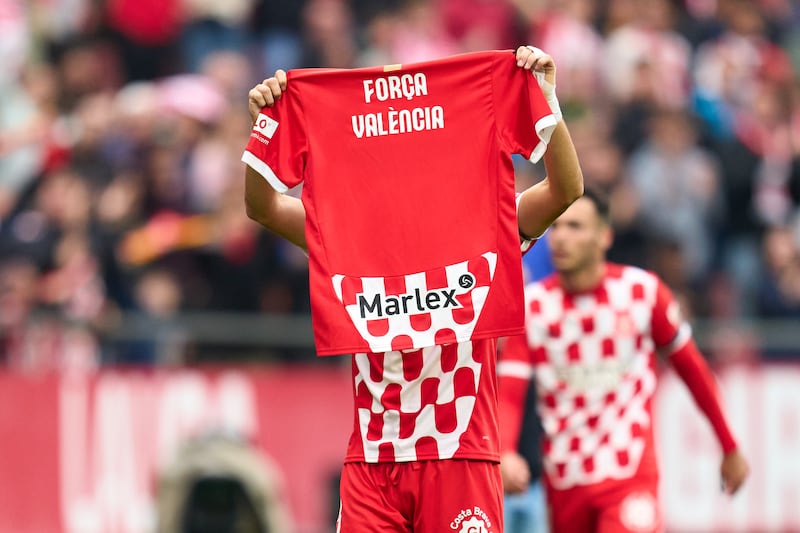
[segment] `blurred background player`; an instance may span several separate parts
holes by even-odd
[[[713,378],[669,289],[656,275],[642,269],[606,262],[605,255],[612,241],[608,205],[603,197],[590,189],[555,221],[547,234],[556,273],[526,288],[526,336],[511,337],[504,345],[498,370],[499,382],[502,464],[505,476],[520,485],[528,483],[527,463],[512,446],[518,439],[528,380],[534,376],[545,435],[543,447],[545,484],[553,532],[658,532],[663,528],[658,499],[658,471],[653,443],[652,398],[656,385],[656,352],[668,360],[688,387],[694,399],[711,424],[723,451],[720,473],[724,490],[733,495],[748,476],[748,466],[726,422]]]

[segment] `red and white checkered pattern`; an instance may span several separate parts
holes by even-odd
[[[470,339],[483,309],[495,272],[497,261],[497,253],[488,252],[472,259],[429,271],[394,277],[348,277],[336,274],[331,278],[337,298],[343,303],[358,332],[368,344],[372,352],[415,349],[441,344],[463,342]],[[430,310],[420,311],[410,304],[408,311],[380,318],[362,318],[357,296],[362,295],[370,302],[376,294],[382,300],[389,296],[413,294],[416,289],[423,295],[434,289],[454,289],[459,308],[446,307]],[[470,282],[466,289],[462,284],[465,274]]]
[[[564,293],[554,276],[544,282],[530,285],[526,291],[526,332],[530,349],[526,360],[502,361],[498,369],[499,375],[535,376],[539,409],[546,435],[544,446],[545,470],[552,485],[558,489],[593,484],[606,479],[628,479],[636,473],[646,449],[652,444],[650,399],[657,385],[654,367],[655,343],[654,338],[676,338],[681,328],[681,319],[674,322],[652,320],[657,306],[674,306],[659,296],[659,280],[653,274],[637,268],[609,264],[602,284],[592,292],[573,294]],[[654,324],[665,331],[653,332]]]
[[[497,457],[496,420],[482,411],[491,403],[480,399],[493,393],[488,383],[494,382],[494,342],[486,340],[430,347],[415,351],[357,354],[352,358],[355,390],[356,428],[348,452],[348,460],[363,460],[367,462],[398,462],[431,459]]]

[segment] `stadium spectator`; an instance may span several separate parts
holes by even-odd
[[[634,152],[628,161],[627,176],[638,200],[639,208],[638,219],[649,235],[667,242],[680,243],[678,251],[685,262],[679,277],[694,282],[702,281],[708,275],[714,255],[714,243],[722,216],[721,209],[719,163],[714,155],[697,145],[695,129],[689,116],[681,111],[661,110],[651,118],[649,140]]]
[[[526,466],[512,446],[518,438],[528,380],[534,376],[538,395],[538,407],[544,426],[544,471],[553,532],[623,531],[640,533],[661,531],[662,523],[658,501],[658,471],[653,443],[652,398],[656,384],[656,351],[664,355],[680,375],[711,424],[723,450],[720,472],[724,491],[735,494],[747,477],[748,466],[725,421],[714,381],[669,290],[657,276],[640,268],[609,263],[604,258],[612,239],[607,201],[589,189],[554,222],[548,234],[556,273],[526,289],[526,335],[507,339],[501,354],[498,369],[503,470],[509,478],[516,477],[518,486],[527,482]]]
[[[52,172],[66,166],[77,170],[90,186],[94,208],[90,215],[107,251],[117,249],[128,235],[161,211],[213,216],[236,183],[236,138],[247,115],[233,107],[244,89],[254,85],[254,72],[273,72],[276,66],[369,66],[407,61],[409,35],[424,45],[413,51],[418,57],[442,47],[458,52],[475,46],[476,34],[465,10],[456,20],[445,17],[463,5],[480,5],[489,15],[495,37],[512,5],[515,18],[511,25],[545,44],[560,66],[560,97],[588,183],[603,187],[612,197],[616,238],[610,258],[653,268],[653,259],[685,260],[674,243],[650,249],[657,236],[637,218],[642,210],[630,179],[610,167],[629,168],[633,152],[652,143],[647,125],[659,108],[664,86],[657,83],[658,61],[635,62],[629,96],[621,100],[594,79],[608,60],[584,64],[594,53],[574,54],[569,50],[604,49],[579,43],[612,43],[620,34],[659,36],[658,42],[682,34],[691,45],[691,72],[686,89],[691,99],[678,110],[701,118],[695,142],[720,162],[717,200],[722,206],[715,230],[709,279],[730,278],[737,298],[732,302],[743,320],[757,318],[762,235],[768,226],[790,224],[800,208],[800,186],[797,141],[800,137],[800,86],[793,75],[798,59],[798,6],[788,0],[671,2],[677,16],[653,21],[663,2],[572,0],[565,2],[454,0],[362,0],[340,1],[255,0],[250,24],[238,27],[243,41],[256,46],[256,54],[230,51],[223,42],[212,43],[196,73],[209,79],[224,95],[221,107],[197,94],[208,82],[183,84],[167,110],[163,96],[172,83],[161,76],[195,68],[180,62],[180,37],[198,18],[187,15],[184,1],[0,0],[0,85],[4,97],[0,103],[0,244],[5,258],[25,257],[16,240],[21,229],[35,230],[40,210],[30,208],[37,191]],[[221,244],[217,238],[184,250],[180,278],[187,283],[183,309],[217,310],[217,302],[232,310],[251,311],[254,298],[265,309],[307,311],[306,261],[281,240],[261,235],[246,266],[256,273],[255,289],[239,303],[240,290],[221,300],[205,295],[226,290],[229,255],[211,255],[214,268],[203,268],[209,252]],[[123,25],[130,35],[157,37],[176,53],[159,55],[158,78],[127,85],[127,55],[113,45]],[[135,267],[117,264],[113,252],[98,258],[108,296],[123,312],[133,309],[131,290]],[[682,290],[693,303],[713,301],[714,283],[705,283]],[[248,0],[238,0],[218,9],[242,12]],[[716,317],[705,305],[694,309],[699,319]],[[217,106],[213,120],[186,116],[207,111]],[[191,109],[180,106],[180,99],[198,104]],[[257,68],[265,60],[271,68]]]
[[[253,10],[253,0],[232,0],[224,2],[209,0],[183,0],[184,15],[185,19],[182,25],[180,43],[183,60],[183,67],[191,72],[199,72],[207,57],[218,51],[224,50],[242,52],[247,44],[246,20]]]
[[[112,0],[105,3],[105,21],[122,63],[125,81],[152,80],[175,73],[179,66],[179,38],[182,25],[183,9],[182,0]]]
[[[256,0],[253,21],[252,33],[259,45],[261,65],[260,72],[273,72],[280,67],[289,69],[304,66],[306,44],[302,38],[303,30],[302,14],[308,2],[307,0]]]
[[[642,67],[646,66],[648,79],[658,105],[674,109],[684,106],[688,98],[691,49],[686,39],[674,30],[673,6],[669,0],[643,0],[631,3],[632,8],[628,18],[607,35],[603,56],[604,67],[602,71],[608,92],[617,102],[626,102],[634,95]]]
[[[759,284],[758,301],[758,311],[761,316],[779,318],[800,317],[800,240],[791,227],[783,226],[775,226],[768,230],[763,241],[763,259],[765,264],[763,274]]]
[[[502,488],[493,450],[487,452],[459,440],[458,448],[449,454],[467,460],[443,459],[437,452],[430,461],[408,459],[395,461],[394,455],[367,461],[363,443],[367,437],[357,414],[349,454],[363,459],[345,463],[342,476],[340,526],[344,530],[366,529],[403,531],[432,530],[456,518],[439,516],[444,495],[455,496],[452,486],[459,486],[458,495],[470,494],[488,516],[476,517],[490,522],[500,531]],[[380,406],[380,411],[397,412],[397,408],[387,403],[391,400],[377,390],[392,386],[402,390],[426,388],[429,380],[437,381],[444,365],[463,365],[455,361],[462,348],[486,361],[476,377],[476,405],[494,405],[491,382],[494,370],[495,340],[429,347],[406,355],[396,352],[358,355],[370,367],[362,369],[354,355],[353,371],[355,382],[368,383],[361,373],[380,376],[389,382],[373,389],[365,386],[356,401]],[[518,220],[520,234],[539,236],[560,212],[580,195],[583,187],[579,165],[565,123],[559,121],[544,157],[548,178],[523,192],[519,197]],[[306,247],[304,205],[295,198],[279,195],[261,175],[248,166],[246,176],[248,214],[263,226],[302,247]],[[555,88],[555,63],[539,50],[520,47],[517,51],[518,66],[544,73],[543,90],[553,96]],[[254,123],[264,105],[272,105],[286,87],[285,73],[279,72],[250,91],[250,113]],[[429,425],[417,418],[415,438],[434,438],[438,431],[433,423]],[[404,358],[411,358],[421,370],[416,377],[406,379]],[[493,418],[492,407],[483,416],[472,412],[466,431],[474,431],[480,424],[479,416]],[[496,429],[493,421],[483,428],[483,440],[489,444]],[[399,369],[397,376],[387,376],[384,371],[388,364]],[[376,488],[381,493],[365,496],[364,485]],[[390,449],[403,445],[402,440],[390,437]],[[402,503],[407,500],[417,502],[413,509]],[[453,363],[445,363],[445,358],[454,358]]]
[[[598,10],[598,4],[591,0],[568,0],[570,1],[553,3],[532,29],[530,39],[541,43],[541,47],[549,51],[559,64],[559,77],[561,81],[560,98],[563,103],[576,102],[586,103],[595,101],[604,95],[601,82],[603,39],[593,24]]]

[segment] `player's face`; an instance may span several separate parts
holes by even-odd
[[[548,243],[551,249],[553,263],[556,270],[562,273],[572,273],[591,268],[604,260],[604,255],[610,243],[610,228],[599,216],[593,202],[585,198],[580,198],[571,205],[552,225],[548,234]]]

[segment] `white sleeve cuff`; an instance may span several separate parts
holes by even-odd
[[[282,194],[286,193],[289,189],[277,176],[268,165],[249,151],[245,151],[240,159],[258,173],[278,192]]]
[[[535,130],[540,141],[533,150],[528,159],[533,163],[537,163],[544,154],[550,141],[553,132],[558,123],[557,118],[552,114],[543,117],[538,120],[535,125]]]

